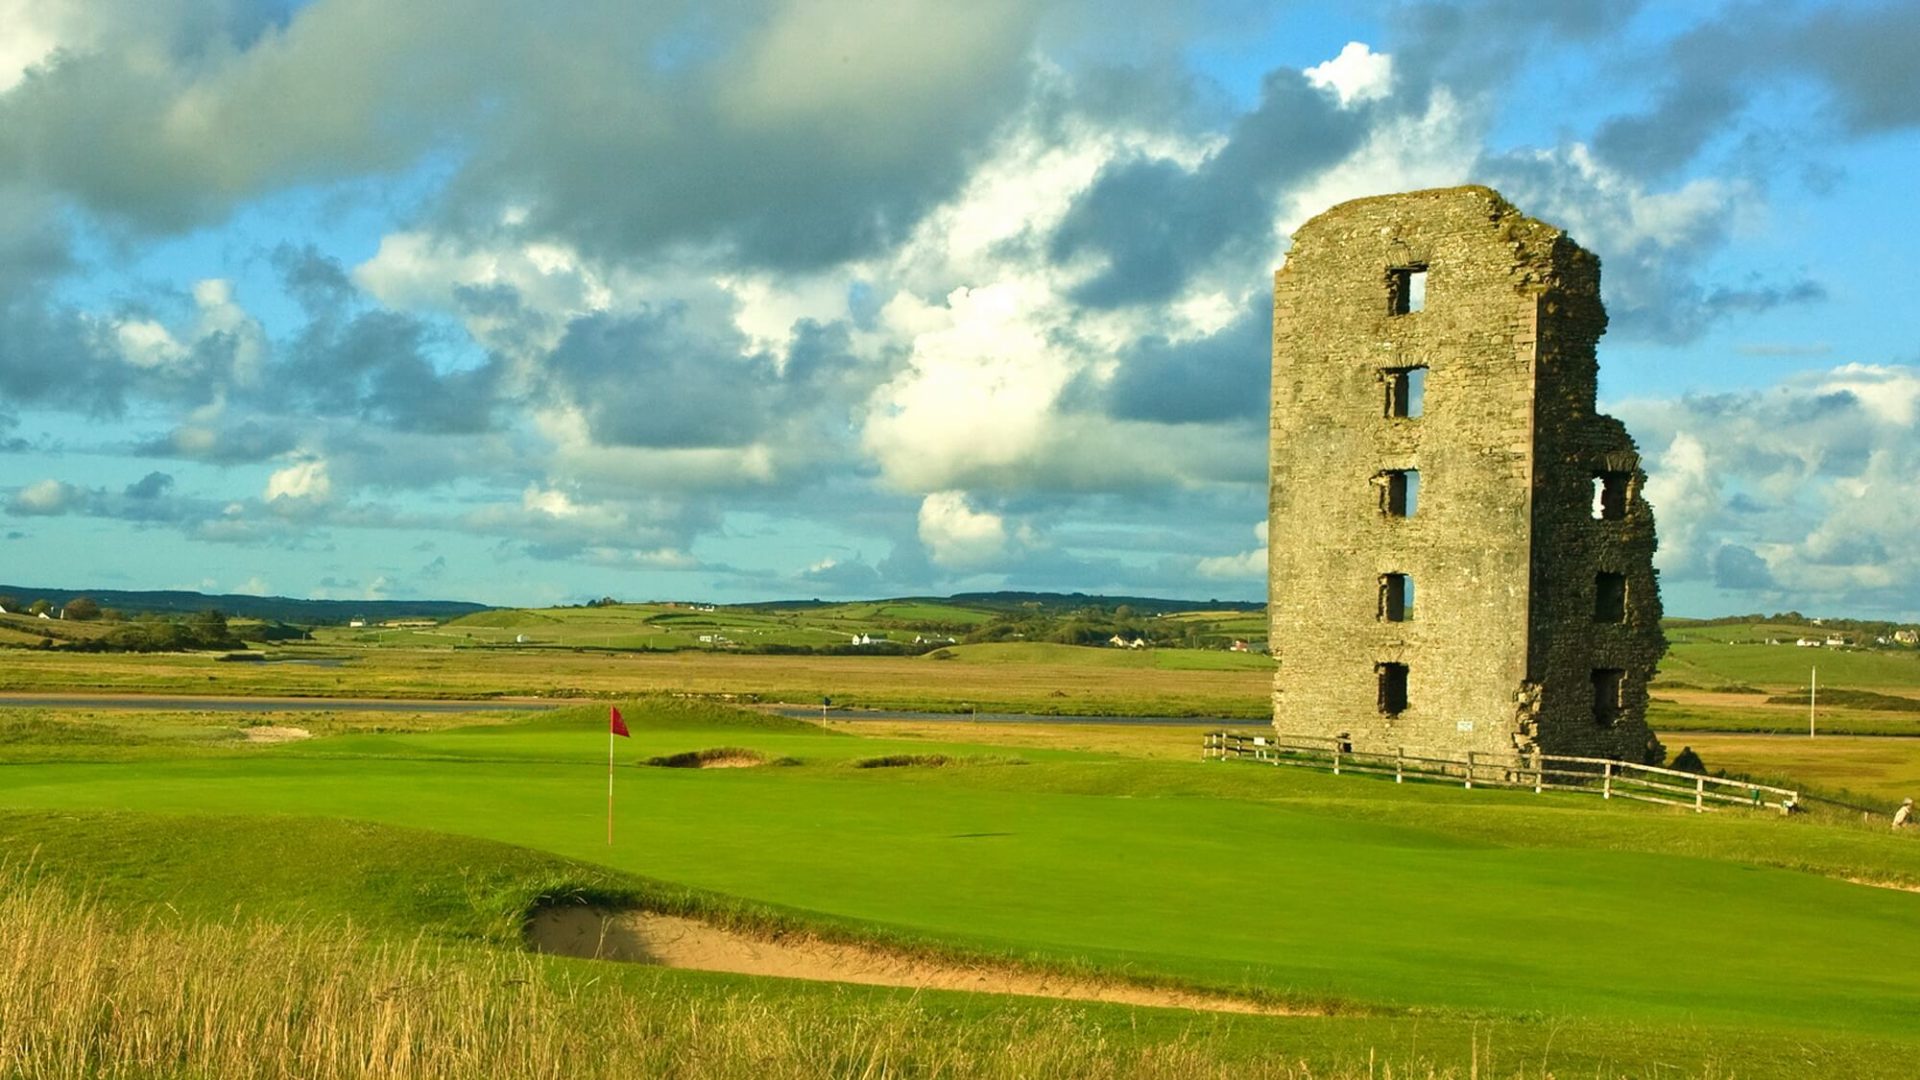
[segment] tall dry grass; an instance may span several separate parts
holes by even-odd
[[[564,965],[519,953],[430,943],[386,944],[339,925],[303,927],[257,922],[210,926],[157,918],[128,922],[45,883],[0,868],[0,1078],[107,1077],[467,1078],[734,1077],[768,1080],[825,1077],[1260,1077],[1283,1078],[1492,1076],[1481,1062],[1440,1070],[1428,1062],[1318,1069],[1281,1052],[1267,1061],[1228,1060],[1210,1036],[1189,1036],[1155,1045],[1117,1044],[1071,1006],[1020,1008],[969,1020],[912,1000],[821,993],[777,998],[706,988],[638,990],[598,978],[584,965]]]

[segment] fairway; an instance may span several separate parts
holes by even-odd
[[[300,742],[244,747],[208,734],[141,739],[142,718],[99,715],[70,731],[57,716],[16,729],[14,763],[0,770],[0,810],[112,813],[176,822],[184,844],[203,834],[202,817],[347,819],[492,841],[764,906],[821,927],[946,949],[1097,969],[1347,1007],[1705,1029],[1717,1043],[1778,1031],[1841,1049],[1909,1039],[1920,1000],[1920,895],[1846,883],[1845,877],[1920,882],[1920,845],[1872,831],[1738,814],[1699,817],[1570,797],[1409,786],[1240,764],[1142,760],[1036,746],[1017,750],[916,737],[868,738],[698,705],[631,703],[634,739],[619,742],[617,843],[604,843],[605,711],[592,707],[484,726],[385,734],[349,731]],[[798,764],[722,770],[644,768],[641,759],[720,746],[741,747]],[[938,753],[946,767],[854,768],[859,760]],[[87,866],[62,864],[56,847],[48,866],[87,882]],[[137,883],[95,880],[90,887],[138,896]],[[16,825],[7,850],[33,844],[33,830]]]

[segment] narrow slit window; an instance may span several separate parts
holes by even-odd
[[[1600,472],[1594,473],[1592,515],[1595,520],[1619,520],[1625,518],[1628,504],[1628,490],[1632,474],[1624,472]]]
[[[1384,515],[1391,518],[1408,518],[1414,516],[1418,509],[1419,475],[1417,470],[1388,470],[1378,476],[1381,495],[1381,508]]]
[[[1391,269],[1388,276],[1389,294],[1389,313],[1393,315],[1403,315],[1420,312],[1424,309],[1428,271],[1426,266],[1411,266]]]
[[[1388,662],[1376,664],[1378,684],[1378,710],[1381,714],[1391,716],[1404,712],[1408,705],[1408,668],[1406,664]]]
[[[1595,579],[1593,621],[1597,623],[1623,623],[1626,619],[1627,586],[1625,576],[1619,573],[1602,571],[1596,574]]]
[[[1387,622],[1404,622],[1413,620],[1414,606],[1414,586],[1410,576],[1403,573],[1387,573],[1379,577],[1379,620]]]
[[[1595,722],[1603,726],[1614,726],[1621,714],[1625,671],[1621,669],[1595,669],[1591,672],[1594,698],[1593,714]]]
[[[1385,416],[1392,418],[1418,418],[1424,414],[1424,389],[1427,371],[1425,367],[1385,369],[1382,376],[1385,392]]]

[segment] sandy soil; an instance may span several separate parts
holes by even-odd
[[[1842,879],[1851,883],[1885,889],[1920,893],[1920,885],[1888,881],[1880,881],[1857,877],[1849,877]]]
[[[695,767],[703,769],[748,768],[760,766],[766,763],[760,758],[744,756],[730,756],[703,760]]]
[[[278,743],[308,739],[312,734],[305,728],[290,726],[262,725],[243,729],[243,738],[250,743]]]
[[[681,917],[634,911],[612,911],[581,906],[542,909],[526,931],[530,945],[539,952],[585,958],[657,964],[668,967],[898,987],[972,991],[1236,1013],[1301,1014],[1307,1010],[1271,1006],[1226,996],[1040,974],[1007,967],[969,966],[904,955],[875,948],[788,935],[775,939],[752,937]]]

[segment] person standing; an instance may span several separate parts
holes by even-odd
[[[1891,829],[1900,830],[1914,827],[1913,817],[1914,801],[1913,797],[1907,797],[1893,815]]]

